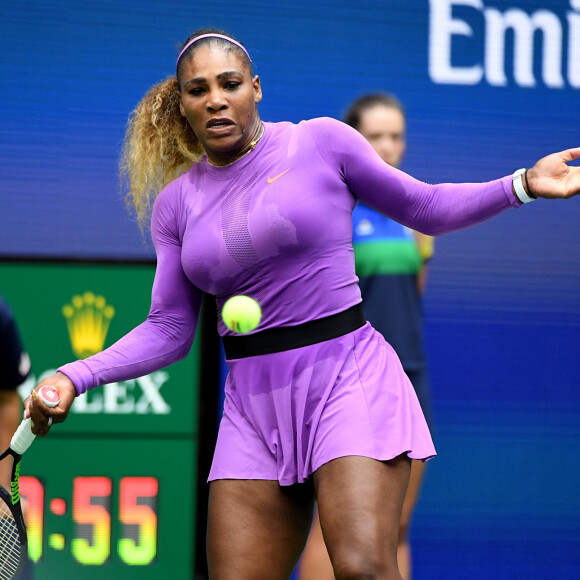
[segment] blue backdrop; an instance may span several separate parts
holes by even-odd
[[[299,120],[322,115],[340,117],[352,98],[371,90],[391,90],[405,104],[408,114],[408,152],[403,169],[425,181],[481,181],[506,175],[553,151],[579,145],[580,49],[580,0],[391,0],[245,1],[109,0],[82,2],[28,0],[3,4],[0,46],[0,256],[152,259],[152,249],[126,211],[117,182],[116,166],[127,116],[150,85],[173,73],[177,45],[199,26],[218,26],[241,38],[254,59],[264,92],[261,113],[265,121]],[[438,458],[431,462],[413,528],[416,578],[578,578],[580,574],[580,470],[573,454],[580,443],[580,366],[577,353],[580,346],[580,201],[546,202],[542,200],[480,226],[438,238],[426,300],[427,344],[432,376]]]

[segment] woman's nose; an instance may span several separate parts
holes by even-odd
[[[216,89],[208,92],[208,99],[207,104],[208,108],[216,111],[221,110],[227,107],[225,100],[221,91]]]

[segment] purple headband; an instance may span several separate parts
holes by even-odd
[[[189,41],[182,50],[179,55],[176,62],[176,68],[178,64],[181,57],[188,48],[194,43],[200,40],[207,38],[218,38],[223,39],[235,45],[241,49],[246,55],[250,63],[253,63],[247,51],[242,44],[231,38],[227,36],[215,33],[210,33],[198,36]]]

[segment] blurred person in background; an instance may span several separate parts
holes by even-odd
[[[353,244],[355,252],[356,270],[363,300],[362,305],[365,316],[395,350],[416,392],[429,427],[432,432],[432,421],[429,380],[423,342],[423,324],[422,297],[426,286],[428,261],[433,253],[433,237],[410,230],[373,209],[359,200],[353,212]],[[362,95],[351,104],[345,115],[345,122],[360,132],[385,162],[393,167],[400,168],[406,149],[406,116],[403,106],[395,96],[382,93]],[[411,578],[411,551],[409,537],[409,528],[413,512],[418,499],[426,467],[425,462],[413,459],[410,478],[400,522],[397,555],[401,575],[407,580]],[[300,580],[318,580],[333,579],[334,575],[322,534],[317,513],[300,566]]]
[[[14,316],[6,301],[0,295],[0,370],[2,377],[0,384],[0,449],[4,450],[8,447],[15,432],[22,418],[21,399],[16,389],[26,380],[30,371],[30,358],[23,348]],[[0,465],[0,484],[6,489],[10,489],[11,469],[12,465],[10,461],[2,461]]]
[[[9,447],[12,438],[22,419],[21,399],[18,389],[26,380],[29,376],[31,367],[29,355],[24,349],[13,312],[0,294],[0,371],[2,378],[0,385],[0,451]],[[0,483],[5,489],[10,490],[12,461],[1,461],[0,466]],[[28,559],[25,568],[18,576],[18,580],[33,580],[33,565],[32,560]],[[27,521],[27,500],[26,496],[21,496],[21,502],[24,517]]]

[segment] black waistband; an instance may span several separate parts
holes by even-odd
[[[227,359],[235,359],[290,350],[336,338],[362,327],[366,322],[361,306],[358,304],[342,312],[326,317],[314,320],[295,326],[271,328],[254,334],[239,336],[226,336],[222,338]]]

